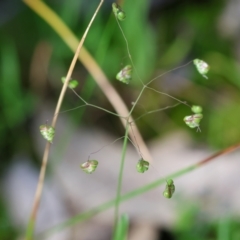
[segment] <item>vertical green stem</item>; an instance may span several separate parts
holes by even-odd
[[[123,172],[125,159],[127,146],[128,136],[129,128],[129,124],[127,121],[125,133],[123,146],[121,159],[120,172],[119,170],[118,182],[116,198],[115,205],[115,214],[114,231],[114,235],[116,232],[117,227],[119,212],[119,205],[121,198],[121,190],[122,186]]]

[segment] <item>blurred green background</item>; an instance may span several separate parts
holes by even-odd
[[[153,82],[152,87],[192,104],[197,104],[203,107],[204,118],[201,124],[202,134],[196,134],[195,130],[188,129],[183,121],[183,117],[191,114],[190,109],[183,105],[165,111],[149,115],[138,121],[138,126],[145,140],[150,140],[161,137],[171,132],[181,129],[189,132],[198,143],[217,150],[231,145],[239,141],[240,131],[239,123],[240,115],[240,40],[240,18],[235,17],[234,8],[228,7],[235,1],[213,0],[140,0],[124,0],[124,8],[127,14],[127,19],[121,24],[128,40],[132,57],[141,78],[145,83],[160,74],[184,64],[196,58],[204,59],[211,67],[208,80],[204,79],[196,70],[192,64],[172,72]],[[0,169],[2,177],[16,154],[23,153],[29,155],[35,164],[39,166],[39,158],[34,149],[33,145],[34,137],[31,133],[31,124],[43,102],[55,105],[57,101],[61,87],[61,77],[65,76],[72,58],[73,54],[55,32],[38,16],[21,1],[0,1],[0,115]],[[129,108],[140,90],[142,86],[135,76],[130,85],[126,86],[115,80],[116,73],[129,62],[125,43],[111,12],[111,1],[105,1],[85,41],[85,46],[94,57],[120,94]],[[46,2],[63,20],[77,36],[81,37],[98,3],[97,0],[86,1],[82,0],[56,1],[50,0]],[[83,125],[96,126],[117,136],[123,133],[123,129],[119,120],[115,117],[95,109],[87,108],[69,112],[73,122]],[[112,110],[110,104],[83,67],[78,62],[72,78],[78,79],[80,83],[77,92],[91,103]],[[144,109],[151,110],[175,104],[175,100],[147,91],[140,100],[139,105],[133,115],[137,117],[143,113]],[[208,227],[209,231],[207,235],[200,237],[180,237],[181,233],[177,239],[240,239],[238,229],[235,238],[217,238],[218,224],[223,224],[230,228],[237,229],[234,224],[230,225],[230,220],[224,220],[220,223],[214,223]],[[1,239],[13,239],[14,234],[7,216],[7,210],[4,210],[4,202],[0,201],[1,216],[0,223],[8,223],[9,228],[1,228]],[[81,101],[76,98],[69,92],[64,100],[63,109],[69,109],[80,105]]]

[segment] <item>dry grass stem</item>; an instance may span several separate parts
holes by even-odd
[[[78,46],[70,66],[67,74],[66,79],[61,91],[55,111],[51,126],[55,128],[58,116],[57,112],[58,113],[61,107],[62,102],[71,76],[77,60],[79,56],[79,54],[83,44],[91,25],[96,16],[96,15],[100,8],[103,2],[103,0],[101,0],[88,26],[85,31],[83,36]],[[33,204],[32,211],[30,217],[29,223],[29,227],[32,228],[31,232],[33,232],[35,222],[42,193],[46,169],[51,143],[47,142],[44,153],[40,172],[39,180],[37,186]]]

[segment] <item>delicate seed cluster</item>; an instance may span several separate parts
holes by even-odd
[[[202,109],[202,107],[200,106],[193,105],[191,109],[194,114],[195,112],[195,114],[188,116],[184,117],[184,119],[183,119],[186,124],[191,128],[193,128],[198,127],[199,129],[201,119],[203,118]]]
[[[55,129],[53,127],[46,124],[43,125],[42,125],[39,127],[40,131],[40,132],[42,135],[48,142],[52,143],[55,133]]]
[[[98,161],[96,160],[88,160],[88,161],[80,165],[81,169],[85,172],[89,174],[93,173],[96,169],[98,165]]]
[[[78,85],[78,81],[76,80],[70,80],[68,84],[68,87],[71,89],[73,89],[77,87]],[[64,83],[66,78],[64,77],[61,78],[62,82],[63,83]]]
[[[116,76],[116,79],[126,84],[130,84],[129,83],[132,77],[132,67],[131,65],[127,65],[122,69],[121,70]]]
[[[163,193],[163,196],[166,198],[171,198],[173,194],[175,191],[175,187],[174,183],[172,179],[169,179],[165,182],[167,182],[165,189]]]
[[[193,62],[196,67],[198,71],[204,78],[208,79],[208,77],[206,75],[208,72],[210,68],[208,64],[202,60],[198,59],[194,59],[196,60],[193,60]]]
[[[139,173],[143,173],[148,170],[149,166],[149,162],[144,160],[145,159],[140,159],[137,164],[136,167],[136,168]]]
[[[126,18],[126,14],[125,13],[117,3],[113,3],[112,6],[113,12],[115,16],[116,16],[118,20],[122,21]]]

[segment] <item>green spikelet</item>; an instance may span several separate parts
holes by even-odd
[[[198,59],[194,59],[196,60],[193,60],[193,62],[196,67],[198,71],[204,78],[208,79],[208,77],[206,75],[208,72],[210,68],[208,64],[202,60]]]
[[[68,87],[71,89],[73,89],[77,87],[78,85],[78,81],[76,80],[70,80],[68,84]],[[66,78],[64,77],[61,78],[62,82],[63,83],[64,83]]]
[[[52,127],[46,124],[43,125],[40,126],[40,128],[39,126],[40,132],[45,139],[49,142],[52,143],[55,133],[55,129]]]
[[[149,166],[149,162],[144,160],[145,159],[140,159],[137,164],[136,167],[136,168],[139,173],[143,173],[148,170]]]
[[[175,187],[174,183],[172,179],[168,179],[167,182],[165,189],[163,193],[163,196],[166,198],[171,198],[173,194],[175,191]]]
[[[121,70],[116,76],[116,79],[126,84],[130,84],[129,83],[132,77],[132,67],[131,65],[127,65],[122,69]]]
[[[85,172],[89,174],[93,173],[96,169],[98,165],[98,161],[96,160],[88,160],[88,161],[80,165],[81,169]]]
[[[126,14],[125,13],[117,3],[113,3],[112,6],[113,12],[115,16],[116,16],[118,20],[122,21],[126,18]]]
[[[203,116],[203,114],[199,113],[200,114],[196,114],[184,117],[184,122],[191,128],[199,127],[200,125],[200,121],[202,120]]]
[[[202,113],[202,107],[197,105],[193,105],[191,109],[193,113],[197,114]]]

